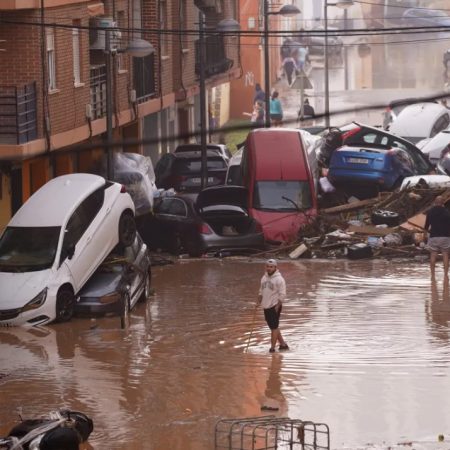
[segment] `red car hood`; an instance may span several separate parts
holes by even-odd
[[[264,236],[267,241],[280,242],[295,242],[298,238],[298,232],[301,227],[309,222],[309,220],[317,215],[316,209],[310,209],[306,211],[292,212],[284,212],[264,211],[253,209],[250,210],[250,215],[260,223],[263,228]]]

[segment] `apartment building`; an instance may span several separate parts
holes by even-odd
[[[199,71],[200,57],[198,40],[199,12],[203,13],[206,30],[206,57],[204,62],[208,104],[211,116],[215,115],[219,124],[227,119],[229,104],[229,81],[240,75],[238,39],[213,32],[222,18],[238,18],[238,8],[233,0],[4,0],[0,4],[0,59],[3,69],[0,74],[0,229],[27,198],[48,180],[56,176],[74,172],[89,172],[107,176],[105,133],[107,129],[107,85],[109,80],[112,103],[110,118],[115,142],[133,142],[116,149],[143,153],[150,156],[155,164],[161,154],[175,148],[179,134],[182,140],[195,140],[199,122]],[[131,56],[129,50],[137,40],[144,40],[152,46],[153,52],[143,57]],[[111,61],[111,74],[108,80],[106,66]],[[105,51],[109,40],[111,51]]]

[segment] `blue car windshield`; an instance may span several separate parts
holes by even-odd
[[[312,199],[309,181],[281,181],[259,181],[255,183],[253,206],[255,209],[273,211],[296,211],[308,209],[312,207]]]
[[[51,267],[55,258],[61,229],[60,227],[8,227],[0,240],[0,272],[23,272],[44,270]]]

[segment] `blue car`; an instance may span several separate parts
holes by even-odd
[[[331,157],[328,174],[328,178],[333,185],[338,186],[358,185],[361,186],[372,186],[385,191],[391,190],[400,186],[403,179],[409,176],[416,175],[417,173],[414,162],[410,156],[405,150],[398,148],[384,149],[386,148],[355,147],[343,146],[334,151]]]

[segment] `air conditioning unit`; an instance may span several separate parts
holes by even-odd
[[[93,20],[93,26],[95,27],[90,34],[90,50],[105,50],[106,32],[100,28],[106,28],[111,29],[110,33],[111,49],[113,50],[119,48],[120,42],[122,36],[120,30],[117,29],[117,23],[111,18],[104,17],[100,17]]]

